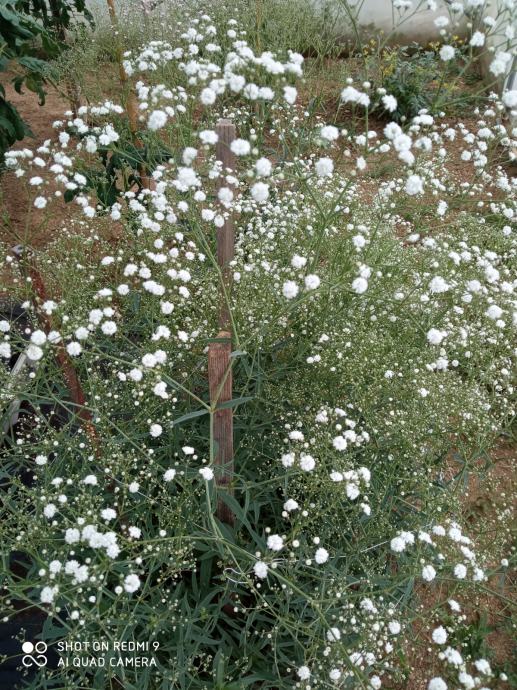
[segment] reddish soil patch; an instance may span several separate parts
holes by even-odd
[[[517,450],[506,442],[502,442],[491,454],[492,465],[484,471],[482,467],[470,474],[461,501],[463,513],[479,552],[490,554],[492,561],[489,566],[497,569],[501,560],[512,552],[512,534],[517,524]],[[511,618],[517,609],[517,571],[508,569],[503,577],[496,575],[489,580],[476,596],[467,598],[457,594],[453,597],[460,602],[464,617],[464,624],[475,631],[478,625],[487,631],[485,639],[493,669],[510,664],[516,659],[517,643],[511,625]],[[407,641],[406,658],[410,670],[405,682],[391,687],[401,690],[426,690],[429,679],[435,675],[443,675],[444,664],[437,660],[436,646],[430,642],[430,633],[433,627],[443,623],[447,613],[448,588],[443,582],[432,586],[420,586],[417,591],[416,601],[418,618],[432,620],[433,626],[418,619],[413,626],[411,639]],[[495,690],[506,690],[509,684],[493,679],[489,686]],[[457,470],[451,465],[446,475],[451,480]]]
[[[70,208],[63,204],[54,203],[51,216],[30,207],[25,178],[19,179],[10,173],[5,173],[0,178],[1,212],[0,239],[9,246],[21,243],[38,247],[44,245],[47,239],[52,236],[52,231],[59,227],[70,213]],[[47,139],[52,138],[56,135],[51,123],[58,119],[62,119],[65,111],[69,109],[69,103],[53,88],[49,87],[44,107],[39,105],[37,95],[25,88],[21,95],[16,92],[10,82],[4,84],[8,100],[12,102],[31,129],[34,136],[17,143],[13,148],[20,149],[27,147],[32,149],[43,143]]]

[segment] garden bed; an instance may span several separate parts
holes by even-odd
[[[255,689],[440,690],[457,687],[504,690],[515,681],[511,642],[515,629],[512,529],[515,525],[515,229],[514,139],[505,102],[482,89],[474,51],[445,31],[443,44],[405,52],[368,52],[337,58],[331,42],[328,54],[314,55],[317,36],[307,37],[309,60],[282,43],[280,3],[270,2],[257,17],[244,7],[236,20],[220,6],[204,13],[181,8],[167,24],[162,6],[141,24],[120,14],[116,34],[103,24],[80,38],[58,65],[61,75],[80,74],[83,109],[63,119],[59,96],[37,111],[20,96],[20,111],[33,126],[36,141],[25,140],[6,156],[2,291],[19,304],[24,323],[10,315],[0,317],[2,409],[18,398],[24,414],[2,448],[4,541],[12,556],[3,563],[5,684],[22,680],[22,641],[45,642],[51,661],[25,678],[27,688]],[[9,368],[26,352],[33,368],[13,385]],[[94,83],[95,70],[121,79]],[[22,241],[26,251],[16,261],[11,246]],[[396,98],[384,85],[401,86]]]

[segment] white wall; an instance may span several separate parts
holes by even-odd
[[[340,20],[336,24],[336,39],[345,41],[354,39],[354,21],[361,34],[379,36],[379,32],[383,31],[382,40],[389,44],[406,45],[414,42],[425,44],[431,41],[447,42],[447,37],[440,34],[440,28],[434,24],[436,18],[446,16],[450,22],[446,28],[447,34],[468,38],[472,32],[470,25],[472,8],[468,8],[468,0],[462,0],[467,9],[466,13],[452,13],[451,8],[452,0],[435,0],[436,10],[427,10],[427,0],[413,0],[411,9],[405,11],[394,8],[393,0],[349,0],[350,14],[343,9],[345,0],[309,0],[315,8],[322,11],[326,7],[342,8],[338,11]],[[512,12],[508,9],[506,0],[485,0],[482,6],[483,15],[495,20],[495,26],[489,30],[489,34],[481,62],[485,76],[492,82],[494,77],[490,75],[489,68],[493,53],[498,50],[508,51],[508,42],[504,33],[508,25],[517,20],[517,9]],[[508,63],[508,73],[498,79],[497,90],[502,91],[506,82],[510,88],[517,88],[517,58]],[[510,51],[516,52],[517,43],[514,39]]]

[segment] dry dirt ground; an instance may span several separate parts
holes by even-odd
[[[10,174],[0,176],[0,240],[10,246],[22,243],[29,243],[33,246],[38,247],[44,244],[47,238],[51,237],[53,232],[65,222],[70,212],[65,203],[54,205],[50,216],[34,209],[28,203],[28,196],[24,177],[19,179]],[[20,96],[11,85],[8,73],[3,73],[3,84],[6,89],[7,99],[13,103],[30,127],[34,136],[16,144],[13,148],[34,147],[53,137],[55,133],[52,124],[55,120],[62,119],[65,111],[69,109],[69,103],[53,88],[49,87],[44,107],[39,105],[37,95],[25,89]]]
[[[500,445],[490,455],[491,466],[485,471],[478,467],[479,473],[472,473],[466,482],[461,499],[465,520],[475,538],[477,549],[480,553],[489,553],[492,558],[491,567],[498,568],[501,559],[510,555],[515,532],[517,516],[517,452],[515,445],[501,441]],[[455,593],[453,598],[460,603],[470,635],[476,639],[477,631],[483,631],[482,636],[489,651],[490,660],[493,667],[512,666],[513,673],[517,673],[517,640],[516,631],[511,624],[517,613],[517,572],[506,569],[504,576],[496,575],[486,583],[486,591],[481,593],[473,600]],[[451,595],[445,583],[423,586],[418,589],[416,611],[424,614],[434,610],[432,625],[414,624],[412,631],[412,636],[407,645],[407,660],[411,670],[406,682],[393,687],[393,690],[426,690],[429,678],[443,673],[443,663],[437,659],[436,646],[431,643],[431,631],[439,625],[447,624],[448,606],[447,602]],[[506,690],[515,686],[511,682],[492,681],[489,686],[494,690]],[[453,471],[451,464],[450,479],[457,470],[457,464]],[[476,646],[471,640],[467,643],[471,649]]]

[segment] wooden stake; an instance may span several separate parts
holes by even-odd
[[[231,332],[222,330],[217,336],[218,342],[210,343],[208,355],[208,364],[210,399],[213,406],[219,405],[232,399],[231,341]],[[217,488],[231,494],[234,468],[233,463],[233,412],[231,408],[215,409],[213,416],[213,442],[216,446],[215,463],[215,480]],[[222,522],[233,525],[234,517],[232,512],[222,499],[218,499],[217,515]]]
[[[225,296],[230,294],[231,286],[231,272],[230,263],[234,257],[234,220],[231,213],[225,220],[224,225],[217,229],[217,255],[218,265],[222,268],[223,278],[220,294],[219,327],[226,330],[230,330],[230,315]],[[230,147],[236,136],[235,126],[228,119],[221,119],[216,126],[216,131],[218,135],[218,141],[216,147],[216,158],[222,162],[223,175],[218,178],[218,190],[222,187],[226,186],[225,177],[227,169],[235,171],[235,156]]]
[[[231,270],[230,263],[234,256],[234,218],[229,214],[221,228],[217,228],[217,260],[222,273],[218,322],[221,329],[217,337],[218,342],[210,343],[208,355],[208,370],[210,398],[213,408],[232,399],[232,373],[231,362],[232,340],[229,309],[227,302],[231,288]],[[233,456],[233,408],[224,408],[213,411],[213,441],[216,445],[215,464],[215,481],[218,489],[232,493],[232,483],[234,471]],[[235,156],[229,147],[236,136],[235,126],[228,120],[219,120],[216,129],[218,140],[216,151],[217,158],[222,164],[223,172],[218,181],[218,189],[226,186],[225,177],[228,169],[235,170]],[[228,524],[233,524],[235,516],[226,504],[219,498],[217,506],[217,514],[220,520]]]

